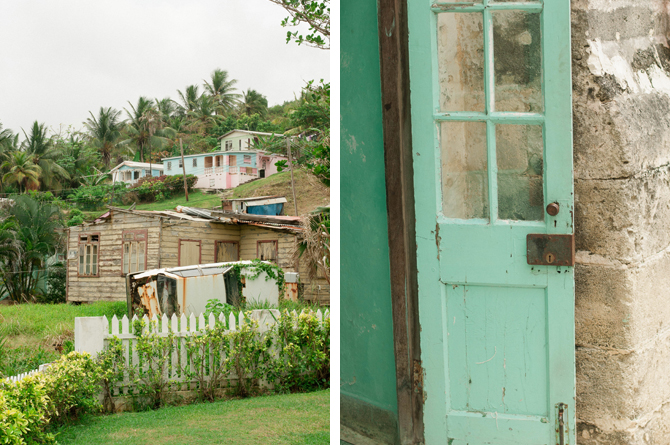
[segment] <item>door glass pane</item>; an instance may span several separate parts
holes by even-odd
[[[489,210],[486,139],[486,123],[478,122],[442,122],[440,130],[441,137],[442,197],[443,213],[446,217],[464,219],[480,218],[487,219]]]
[[[93,244],[92,249],[92,265],[91,263],[92,270],[92,274],[95,275],[97,274],[97,267],[98,257],[97,259],[98,251],[98,246]]]
[[[521,11],[497,11],[493,13],[494,34],[495,103],[496,111],[525,112],[543,112],[542,81],[542,64],[540,14]]]
[[[542,127],[538,125],[496,125],[496,148],[498,171],[498,218],[506,220],[540,221],[544,220],[543,189],[543,142]]]
[[[437,17],[438,47],[438,64],[440,91],[440,108],[444,111],[474,111],[485,112],[483,14],[479,13],[440,13]]]

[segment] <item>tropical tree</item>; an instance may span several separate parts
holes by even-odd
[[[110,107],[106,108],[100,107],[97,118],[89,111],[90,116],[84,124],[88,131],[91,143],[97,148],[101,156],[102,162],[105,168],[109,168],[112,157],[114,152],[117,148],[120,141],[123,123],[120,117],[122,112]]]
[[[268,0],[283,7],[289,14],[280,24],[284,27],[295,27],[302,24],[306,24],[309,28],[309,32],[305,34],[299,31],[288,31],[286,42],[294,41],[299,45],[304,43],[307,45],[322,49],[329,49],[330,29],[330,0]]]
[[[259,114],[262,118],[267,114],[268,104],[267,98],[255,90],[249,89],[243,93],[243,97],[242,101],[240,105],[240,113],[249,116],[253,114]]]
[[[101,153],[96,146],[88,144],[87,140],[90,136],[83,138],[77,133],[70,133],[66,138],[57,140],[56,145],[60,148],[61,156],[58,161],[59,165],[68,171],[70,174],[69,188],[75,188],[87,183],[87,178],[89,178],[98,171],[94,168],[101,163]]]
[[[190,85],[183,91],[177,90],[180,102],[175,102],[178,107],[181,114],[186,114],[190,111],[192,111],[195,109],[200,98],[199,87],[196,85]]]
[[[10,184],[17,183],[20,193],[24,191],[30,186],[38,187],[40,182],[40,177],[43,172],[41,168],[35,161],[35,156],[22,151],[15,151],[10,153],[9,159],[3,162],[1,169],[6,172],[2,177],[2,184]]]
[[[35,300],[35,289],[43,272],[46,258],[55,252],[61,241],[61,237],[59,229],[63,227],[61,215],[59,208],[51,204],[38,202],[25,194],[15,199],[15,203],[10,208],[8,212],[15,222],[14,228],[19,247],[13,259],[6,262],[6,266],[0,273],[1,284],[8,294],[10,299],[17,302],[22,301],[27,302]]]
[[[118,144],[125,145],[132,143],[139,149],[141,162],[145,162],[145,160],[151,152],[152,146],[160,149],[164,148],[168,141],[176,132],[168,127],[164,127],[163,118],[162,114],[151,99],[144,97],[140,97],[136,106],[129,102],[130,107],[132,111],[125,110],[129,117],[125,130],[124,130],[128,138]]]
[[[204,85],[206,93],[211,97],[216,107],[216,115],[224,115],[234,111],[235,107],[239,101],[240,95],[235,93],[237,80],[228,78],[228,72],[217,68],[211,74],[211,83],[206,80]]]
[[[32,126],[28,135],[23,131],[25,138],[21,145],[21,149],[27,154],[32,156],[33,162],[40,167],[39,181],[43,188],[52,189],[60,188],[62,184],[70,179],[69,173],[59,165],[57,161],[61,155],[60,151],[56,148],[53,137],[47,136],[47,129],[45,124],[35,121]]]

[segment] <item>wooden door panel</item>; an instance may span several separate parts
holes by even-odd
[[[180,240],[179,259],[179,266],[184,266],[195,265],[200,264],[201,248],[201,241],[192,241]]]

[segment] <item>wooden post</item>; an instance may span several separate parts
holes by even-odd
[[[408,0],[380,0],[378,10],[382,107],[389,247],[394,346],[396,362],[396,381],[398,408],[398,423],[400,445],[424,444],[423,417],[424,394],[419,322],[417,270],[412,151],[409,75],[407,7]]]
[[[185,194],[186,201],[188,202],[188,195],[187,182],[185,170],[185,163],[184,159],[183,148],[182,140],[181,138],[179,139],[180,143],[181,159],[182,163],[183,175]]]
[[[299,216],[298,212],[296,196],[295,189],[293,171],[293,165],[291,149],[290,138],[287,137],[287,150],[288,154],[290,171],[291,175],[291,185],[293,197],[295,213],[295,216]]]

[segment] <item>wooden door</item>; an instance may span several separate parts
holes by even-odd
[[[278,255],[278,241],[257,241],[257,258],[264,261],[268,261],[272,262],[276,264]]]
[[[509,445],[575,443],[574,281],[573,272],[574,257],[560,260],[564,266],[538,265],[527,235],[547,241],[546,235],[567,235],[560,240],[571,242],[573,229],[570,14],[569,0],[511,2],[488,0],[460,3],[424,1],[408,2],[409,46],[419,302],[425,398],[424,419],[426,444],[478,445],[483,444]],[[547,264],[560,262],[554,255],[539,258]],[[573,244],[565,255],[575,255]]]
[[[189,240],[180,240],[179,249],[179,266],[197,265],[201,263],[201,241]]]

